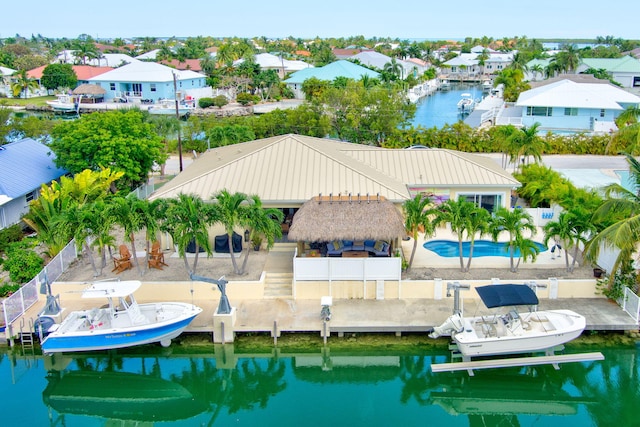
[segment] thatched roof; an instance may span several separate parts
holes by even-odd
[[[73,90],[73,95],[104,95],[106,92],[106,90],[100,86],[95,84],[82,84]]]
[[[372,196],[349,197],[351,196],[333,197],[316,197],[304,203],[295,215],[288,234],[290,240],[315,242],[320,241],[328,241],[341,239],[356,240],[374,239],[391,240],[402,237],[406,234],[402,215],[395,205],[382,197]]]

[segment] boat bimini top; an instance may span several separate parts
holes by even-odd
[[[485,286],[477,287],[476,290],[486,307],[491,308],[506,306],[525,305],[538,305],[539,301],[533,289],[527,285],[521,284],[495,284]]]

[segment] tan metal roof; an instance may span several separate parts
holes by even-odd
[[[443,149],[420,149],[408,150],[404,149],[384,150],[379,149],[345,151],[346,154],[378,170],[384,171],[390,176],[408,185],[422,184],[437,187],[481,186],[486,187],[509,187],[520,186],[520,183],[491,159],[485,157],[472,154]]]
[[[203,154],[181,173],[152,195],[151,199],[176,197],[181,193],[198,195],[206,200],[222,189],[249,194],[258,194],[265,205],[300,204],[318,195],[361,194],[379,195],[395,203],[400,203],[411,197],[407,185],[420,184],[448,187],[463,186],[481,186],[512,187],[520,185],[517,181],[490,159],[449,150],[432,149],[414,150],[393,150],[298,135],[289,134],[213,149]]]

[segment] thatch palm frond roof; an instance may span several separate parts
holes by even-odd
[[[295,215],[288,234],[290,240],[315,242],[345,239],[350,240],[391,240],[402,237],[406,234],[402,215],[395,205],[382,197],[372,196],[349,197],[351,196],[331,197],[316,197],[304,203]]]
[[[73,90],[73,95],[104,95],[106,92],[106,90],[100,86],[95,84],[82,84]]]

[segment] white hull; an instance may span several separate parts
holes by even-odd
[[[569,310],[552,310],[532,312],[518,315],[513,311],[504,316],[483,316],[468,318],[464,318],[464,329],[459,332],[453,332],[452,337],[463,356],[468,357],[524,353],[547,350],[570,341],[580,336],[586,325],[585,317]]]
[[[52,109],[56,111],[67,112],[72,112],[76,111],[77,106],[73,103],[62,102],[56,101],[46,101],[47,105],[49,105]]]

